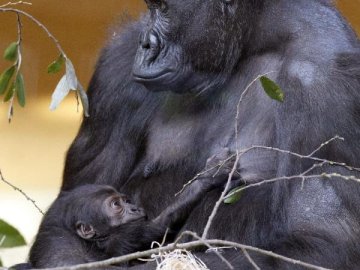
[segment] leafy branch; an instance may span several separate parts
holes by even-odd
[[[31,3],[20,1],[16,2],[10,2],[4,5],[0,6],[0,12],[6,12],[15,13],[17,17],[18,39],[16,42],[12,42],[7,48],[4,53],[4,59],[14,62],[13,65],[3,72],[0,76],[0,96],[5,94],[4,98],[4,102],[10,102],[8,116],[9,123],[12,120],[14,110],[13,103],[16,95],[20,106],[25,107],[25,93],[24,80],[20,71],[22,60],[21,48],[22,38],[22,30],[21,15],[29,19],[42,29],[53,42],[60,54],[58,58],[48,67],[48,73],[56,73],[60,71],[65,63],[65,73],[57,85],[53,94],[50,106],[50,110],[55,110],[71,90],[76,91],[76,98],[80,97],[81,102],[84,110],[84,114],[87,118],[89,115],[89,106],[88,99],[83,86],[81,84],[78,79],[73,65],[71,61],[67,56],[56,37],[52,34],[44,24],[30,14],[17,8],[9,7],[22,4],[31,5]]]

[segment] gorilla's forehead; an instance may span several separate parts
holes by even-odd
[[[67,197],[72,198],[80,203],[83,199],[87,200],[90,198],[102,200],[106,197],[118,194],[116,190],[112,187],[108,185],[104,185],[90,184],[91,185],[87,185],[81,186],[67,193]]]

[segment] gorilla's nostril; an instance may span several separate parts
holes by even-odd
[[[144,49],[149,50],[151,47],[149,42],[141,42],[141,47]]]
[[[141,36],[140,40],[140,44],[142,48],[148,50],[152,49],[153,50],[157,50],[159,47],[159,40],[157,36],[152,32],[148,31],[150,32],[143,33]]]

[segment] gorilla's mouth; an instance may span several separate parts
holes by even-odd
[[[134,71],[133,74],[134,80],[141,83],[144,82],[153,82],[162,80],[170,74],[173,73],[173,70],[169,69],[165,69],[158,72],[138,72]]]

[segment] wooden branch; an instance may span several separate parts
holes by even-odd
[[[197,247],[204,246],[204,241],[209,245],[214,246],[229,247],[238,248],[242,250],[250,251],[277,259],[291,264],[300,266],[304,267],[308,269],[317,270],[331,270],[331,269],[318,266],[297,260],[289,258],[279,254],[273,252],[250,246],[241,244],[234,242],[223,240],[211,239],[206,240],[198,240],[186,243],[178,244],[176,245],[172,243],[164,247],[161,247],[141,252],[137,252],[123,256],[115,258],[108,259],[103,261],[95,262],[73,266],[60,267],[52,268],[46,268],[41,270],[77,270],[90,269],[104,267],[114,264],[124,263],[125,262],[140,258],[148,257],[154,254],[165,252],[169,252],[178,249],[183,249],[190,250]]]
[[[12,184],[4,178],[4,177],[1,170],[0,171],[0,180],[12,188],[16,191],[20,192],[28,201],[30,201],[41,214],[44,215],[44,213],[34,200],[30,197],[23,191],[19,188]]]

